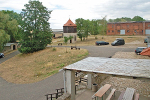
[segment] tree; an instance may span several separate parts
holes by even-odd
[[[82,42],[82,39],[85,40],[85,38],[89,37],[88,36],[90,25],[90,21],[89,20],[85,20],[81,18],[77,18],[79,19],[76,19],[77,31],[78,33],[77,34],[81,40]]]
[[[93,36],[94,34],[94,36],[99,34],[98,30],[99,26],[98,21],[96,20],[92,20],[91,23],[91,31],[90,31]],[[95,38],[96,38],[96,37],[95,36]]]
[[[19,27],[18,28],[18,23],[20,23],[20,14],[17,13],[13,11],[6,10],[2,10],[3,13],[9,15],[9,22],[7,24],[8,28],[4,29],[7,30],[9,35],[10,35],[10,42],[16,42],[16,39],[19,39],[18,29]]]
[[[0,29],[0,52],[2,52],[4,48],[4,45],[10,40],[10,36],[9,35],[5,33],[5,31]]]
[[[10,16],[9,19],[10,21],[15,20],[17,21],[18,26],[20,26],[20,25],[22,22],[21,15],[13,11],[7,10],[3,10],[2,11],[4,14],[8,14]],[[21,28],[19,27],[16,28],[18,28],[16,33],[15,36],[13,34],[12,37],[10,33],[11,39],[11,40],[9,41],[14,42],[17,40],[20,40],[20,36],[21,37],[19,33],[21,33]]]
[[[0,50],[1,52],[4,48],[4,46],[10,39],[10,35],[7,33],[12,32],[13,34],[15,30],[14,27],[16,24],[13,23],[14,26],[10,25],[12,22],[13,21],[9,21],[9,15],[8,14],[4,14],[1,10],[0,13]]]
[[[20,26],[22,30],[21,37],[21,42],[20,40],[21,47],[19,49],[20,52],[23,53],[31,53],[40,50],[45,49],[46,45],[51,43],[52,39],[52,32],[50,28],[50,23],[48,22],[50,17],[50,15],[52,11],[50,11],[45,7],[43,6],[41,2],[37,1],[32,1],[30,0],[29,3],[24,5],[26,9],[22,9],[21,16],[22,21],[21,26]]]
[[[83,34],[84,34],[83,31],[84,33],[83,26],[84,19],[80,18],[79,18],[77,19],[76,20],[77,30],[77,34],[78,36],[81,40],[82,42]]]
[[[68,37],[64,36],[64,41],[67,46],[67,43],[69,39],[70,41],[73,37],[74,36],[70,36]],[[67,52],[67,47],[66,48],[66,54]]]
[[[139,16],[134,16],[132,19],[132,21],[144,21],[146,20],[141,17]]]

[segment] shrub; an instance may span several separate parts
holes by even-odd
[[[53,51],[56,51],[56,48],[54,46]]]

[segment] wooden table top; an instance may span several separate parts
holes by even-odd
[[[103,95],[111,86],[110,84],[105,84],[101,89],[96,92],[95,96],[102,97]]]

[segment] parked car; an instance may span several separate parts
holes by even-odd
[[[96,43],[94,44],[99,45],[108,45],[110,43],[103,41],[96,41]]]
[[[139,47],[137,48],[136,48],[135,52],[137,55],[141,55],[140,54],[143,50],[144,49],[148,48],[146,47]]]
[[[4,54],[2,53],[0,53],[0,58],[3,58],[4,56]]]
[[[120,38],[118,38],[113,42],[110,44],[113,46],[122,45],[126,44],[125,43],[124,39]]]
[[[148,43],[148,38],[145,38],[144,41],[144,43]]]

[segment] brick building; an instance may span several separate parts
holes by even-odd
[[[150,35],[150,21],[144,21],[142,22],[119,22],[111,23],[107,23],[107,35]]]

